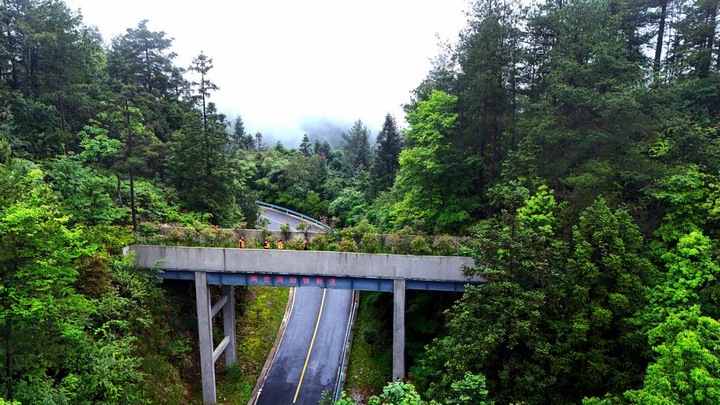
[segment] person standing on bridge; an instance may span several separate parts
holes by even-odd
[[[264,249],[268,249],[270,248],[270,244],[268,240],[265,240],[263,243],[263,247]]]
[[[307,238],[306,237],[303,241],[302,245],[302,249],[305,250],[309,250],[308,243],[309,243]]]
[[[281,239],[278,243],[278,248],[279,250],[283,250],[284,248],[284,240]]]
[[[245,241],[243,236],[242,235],[239,239],[238,244],[238,248],[245,248]]]

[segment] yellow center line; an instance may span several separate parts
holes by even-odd
[[[295,404],[303,381],[306,370],[313,347],[316,336],[319,326],[322,314],[325,298],[326,293],[326,289],[323,289],[323,293],[320,307],[314,331],[306,358],[299,381],[293,401]]]

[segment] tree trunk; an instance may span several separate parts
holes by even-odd
[[[661,65],[661,60],[663,43],[667,12],[668,0],[663,0],[661,3],[661,12],[660,19],[658,25],[657,41],[656,44],[654,61],[653,70],[656,73],[660,71]]]
[[[131,212],[132,218],[133,232],[137,232],[138,225],[137,220],[136,207],[135,203],[134,182],[134,171],[131,167],[129,174],[130,188],[130,198]]]
[[[12,322],[11,317],[7,317],[5,321],[5,332],[4,330],[5,346],[4,348],[5,352],[5,368],[6,390],[5,398],[11,402],[12,402],[13,398],[12,353],[12,347],[11,343],[12,335]],[[5,306],[6,302],[3,302],[3,306]],[[5,298],[2,300],[5,301]]]
[[[119,206],[123,207],[123,201],[121,193],[121,178],[119,173],[116,173],[117,183],[117,190],[118,200]]]
[[[10,305],[8,299],[8,293],[6,289],[2,293],[2,310],[5,314],[3,335],[4,343],[5,368],[4,372],[5,376],[6,390],[5,398],[11,402],[13,398],[13,379],[12,360],[13,356],[12,345],[13,330],[12,317],[10,314]],[[12,270],[5,268],[4,272],[9,270],[10,274],[17,274],[17,264],[12,262],[11,263]]]
[[[700,50],[702,53],[701,66],[700,64],[698,77],[703,78],[708,76],[710,72],[710,68],[712,64],[712,55],[713,51],[717,26],[716,20],[717,16],[718,0],[709,2],[705,17],[705,24],[707,24],[707,30],[706,28],[707,35],[704,39],[704,49]]]

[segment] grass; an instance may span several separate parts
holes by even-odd
[[[355,328],[347,376],[344,390],[352,399],[365,401],[372,395],[380,394],[384,386],[391,380],[392,368],[392,327],[388,328],[387,321],[387,316],[378,313],[384,306],[379,301],[386,299],[388,294],[361,292],[360,306]]]

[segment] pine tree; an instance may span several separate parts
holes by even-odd
[[[232,132],[230,136],[230,140],[228,148],[231,153],[239,149],[246,150],[250,150],[254,148],[255,141],[253,135],[246,132],[242,118],[239,116],[237,116],[234,123]]]
[[[685,5],[683,12],[684,17],[676,25],[677,33],[670,48],[670,58],[675,66],[673,70],[681,75],[691,74],[699,78],[707,78],[711,72],[716,72],[720,67],[720,53],[717,48],[718,14],[720,10],[720,0],[700,0]]]
[[[382,191],[389,189],[392,185],[395,179],[395,175],[399,168],[399,156],[403,146],[403,139],[397,127],[394,117],[388,113],[385,118],[383,126],[376,139],[376,152],[371,169],[371,174],[372,190],[375,195]]]
[[[312,147],[308,136],[307,133],[305,133],[301,142],[300,146],[300,150],[303,155],[308,156],[312,155]]]
[[[108,70],[111,76],[125,84],[136,86],[140,89],[152,94],[161,95],[168,92],[173,82],[172,74],[174,69],[172,61],[177,55],[169,50],[172,45],[173,38],[167,38],[165,32],[161,31],[157,32],[150,31],[147,27],[147,20],[142,20],[135,29],[127,29],[126,34],[113,38],[111,49],[108,55]]]
[[[212,60],[202,53],[192,61],[190,69],[199,75],[199,81],[193,83],[197,90],[191,97],[197,107],[185,115],[183,128],[175,133],[170,150],[169,164],[170,172],[168,176],[189,209],[212,214],[212,223],[230,226],[235,224],[242,216],[236,204],[237,188],[232,177],[232,171],[228,164],[228,156],[224,153],[227,147],[228,136],[226,131],[227,125],[224,115],[218,113],[215,104],[208,101],[211,91],[217,90],[217,86],[209,80],[208,74],[212,67]]]
[[[515,130],[515,115],[520,84],[517,79],[522,77],[519,68],[522,62],[521,44],[524,38],[519,28],[520,11],[515,3],[485,0],[474,3],[468,30],[462,33],[457,55],[460,72],[456,81],[460,128],[457,139],[453,139],[459,159],[470,151],[483,161],[483,170],[479,173],[469,172],[468,175],[475,176],[476,187],[491,186],[499,176],[501,163],[507,151],[516,146],[513,134]]]
[[[369,142],[370,132],[361,120],[357,120],[348,133],[343,133],[342,138],[345,142],[343,148],[348,160],[355,170],[366,170],[369,168],[370,158],[370,146]]]

